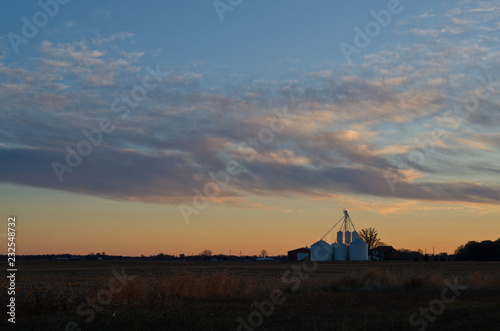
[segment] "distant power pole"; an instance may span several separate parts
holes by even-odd
[[[228,255],[231,256],[231,248],[229,251],[230,254]]]

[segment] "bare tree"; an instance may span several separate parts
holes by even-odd
[[[378,233],[376,229],[370,227],[370,228],[363,229],[359,231],[358,236],[365,241],[368,245],[368,249],[373,249],[381,245],[382,243],[380,239],[379,237],[378,239]]]
[[[268,252],[264,249],[262,251],[261,249],[260,256],[260,257],[264,258],[268,256]]]
[[[202,256],[206,256],[207,257],[212,255],[212,254],[211,250],[205,249],[201,254]]]

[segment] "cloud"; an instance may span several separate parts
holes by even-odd
[[[106,20],[111,18],[112,13],[110,8],[104,9],[106,8],[97,8],[91,13],[91,17],[94,19],[101,19]]]
[[[413,34],[414,42],[368,54],[361,64],[317,67],[310,71],[296,71],[271,79],[256,79],[250,75],[223,73],[207,64],[178,67],[161,64],[161,83],[134,107],[130,106],[128,118],[120,118],[112,109],[113,102],[130,96],[131,91],[142,84],[147,71],[149,55],[144,51],[115,46],[125,39],[129,45],[134,34],[125,32],[65,43],[43,40],[38,59],[33,60],[30,70],[15,64],[0,64],[0,113],[0,181],[98,196],[107,199],[171,204],[191,202],[196,189],[201,190],[233,159],[245,169],[240,174],[230,177],[230,182],[210,201],[248,208],[276,209],[250,201],[253,196],[290,196],[320,199],[334,195],[394,198],[396,203],[366,203],[366,207],[386,214],[419,209],[422,203],[441,201],[467,203],[498,204],[500,197],[496,155],[500,148],[497,130],[499,98],[496,94],[482,101],[477,110],[457,128],[447,125],[442,115],[473,94],[478,85],[477,79],[489,71],[496,72],[500,65],[494,56],[500,50],[495,42],[484,37],[484,24],[474,16],[491,14],[466,8],[456,13],[459,17],[448,17],[449,22],[430,24],[425,28],[408,26],[423,32]],[[104,134],[102,143],[59,183],[51,166],[54,161],[65,165],[66,146],[73,148],[86,137],[81,131],[97,129],[101,119],[111,119],[116,128],[111,134]],[[284,129],[273,133],[272,142],[259,146],[249,143],[276,118],[276,110],[294,114],[279,121]],[[446,131],[446,139],[431,141],[433,148],[426,148],[435,129]],[[387,173],[396,177],[395,192],[388,188]],[[444,16],[431,13],[415,19],[438,20]],[[415,163],[411,156],[418,152],[424,153],[424,161]],[[459,43],[453,38],[456,33],[464,37]],[[434,28],[438,33],[432,38],[428,38]]]
[[[4,160],[11,160],[10,164],[3,163],[0,167],[2,171],[1,180],[5,182],[37,186],[111,198],[118,198],[133,201],[141,201],[163,203],[174,203],[185,199],[193,194],[191,187],[198,184],[197,175],[201,176],[200,170],[193,166],[185,156],[176,154],[153,157],[134,151],[121,151],[102,147],[97,149],[74,173],[67,174],[63,184],[54,179],[54,172],[51,166],[52,162],[60,159],[62,151],[52,150],[12,149],[4,149],[0,151],[0,158]]]
[[[93,44],[100,46],[105,43],[114,42],[118,40],[124,40],[128,39],[133,38],[134,34],[130,32],[122,31],[110,35],[106,37],[103,37],[99,35],[94,39],[92,40]]]
[[[105,52],[97,50],[92,50],[87,47],[86,43],[80,42],[81,43],[63,44],[58,44],[54,45],[51,41],[43,41],[41,47],[41,52],[44,53],[53,58],[65,58],[72,61],[74,63],[80,65],[85,65],[90,66],[101,65],[105,64],[102,58]]]
[[[42,59],[43,62],[51,66],[58,67],[70,67],[71,65],[71,63],[66,61],[62,61],[46,59]]]

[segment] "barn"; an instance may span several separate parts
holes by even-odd
[[[300,248],[289,251],[288,252],[288,260],[291,261],[301,261],[305,259],[309,260],[311,256],[311,251],[310,249],[306,247],[307,248]]]

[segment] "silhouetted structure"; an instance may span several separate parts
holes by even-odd
[[[371,254],[374,259],[383,260],[394,260],[399,259],[399,255],[397,251],[391,246],[379,246],[371,250]]]
[[[301,261],[305,259],[309,260],[311,256],[311,250],[308,248],[300,248],[289,251],[288,252],[288,260],[291,261]]]

